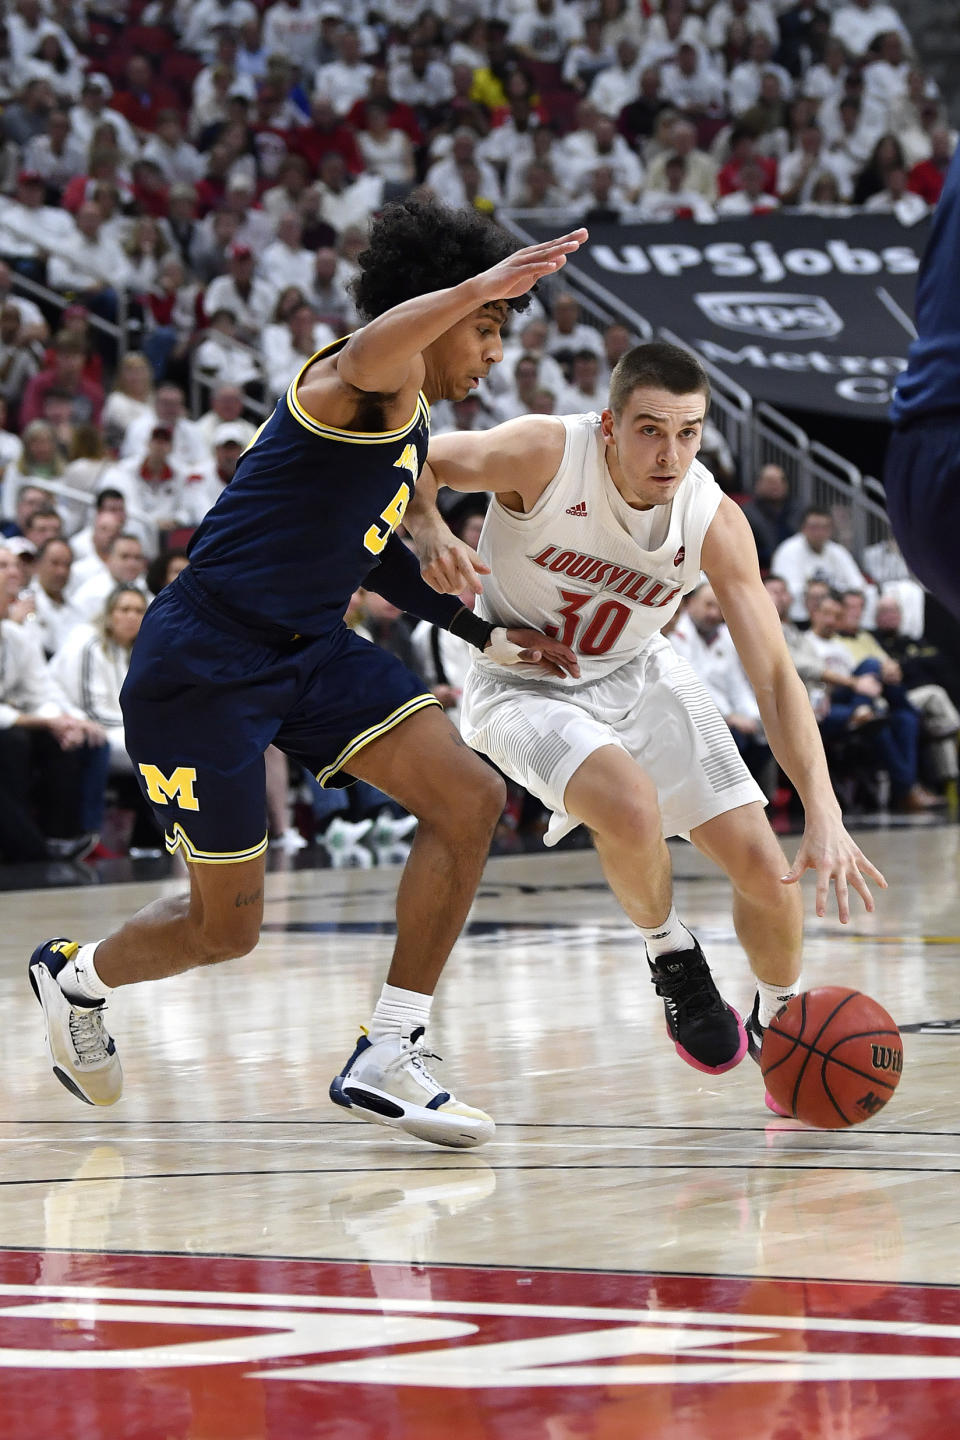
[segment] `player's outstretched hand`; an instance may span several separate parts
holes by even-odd
[[[566,262],[567,257],[578,249],[588,238],[588,230],[581,228],[564,236],[514,252],[495,266],[476,277],[475,283],[482,291],[481,304],[499,299],[506,300],[524,294],[540,279],[559,270]]]
[[[422,534],[414,537],[421,568],[421,574],[426,583],[441,594],[462,595],[465,591],[477,595],[483,594],[483,585],[480,576],[491,573],[490,568],[481,558],[478,553],[443,527],[446,534],[438,530],[432,537]]]
[[[866,879],[871,879],[882,889],[888,888],[883,875],[865,856],[847,832],[839,816],[813,821],[808,817],[800,847],[789,871],[782,879],[783,884],[797,883],[808,868],[816,871],[816,915],[821,918],[825,915],[831,886],[835,889],[840,922],[845,925],[850,918],[849,891],[851,887],[860,895],[866,912],[874,911],[874,900]]]
[[[484,654],[498,664],[509,665],[524,663],[535,665],[547,674],[561,677],[570,676],[577,679],[580,673],[577,657],[570,647],[533,629],[523,628],[496,628],[484,650]]]

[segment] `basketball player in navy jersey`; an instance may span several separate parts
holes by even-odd
[[[884,477],[889,518],[909,570],[960,620],[960,567],[957,538],[960,533],[960,146],[953,154],[920,270],[916,294],[917,337],[910,346],[906,371],[898,379],[889,415],[894,427],[888,446]]]
[[[868,881],[886,882],[845,830],[809,699],[788,653],[778,617],[761,581],[754,538],[742,513],[696,457],[709,402],[709,381],[697,358],[677,346],[655,341],[626,352],[612,372],[609,408],[602,415],[524,416],[484,432],[443,434],[432,442],[415,509],[424,510],[438,482],[459,491],[493,490],[478,548],[489,577],[476,608],[493,624],[522,624],[560,635],[580,657],[579,678],[544,676],[522,665],[508,672],[476,659],[463,686],[460,720],[463,737],[554,812],[544,842],[550,846],[581,822],[590,830],[607,882],[645,941],[652,981],[664,1005],[667,1028],[681,1057],[698,1070],[722,1074],[750,1052],[758,1059],[764,1027],[799,986],[803,925],[797,881],[808,867],[817,871],[817,914],[824,915],[831,884],[845,924],[852,890],[873,910]],[[705,688],[661,633],[706,572],[756,695],[771,748],[804,801],[804,837],[791,867],[763,813],[764,797],[744,764],[727,726]],[[733,923],[758,985],[747,1025],[721,997],[699,944],[674,910],[667,836],[685,836],[725,871],[733,885]],[[436,529],[420,524],[417,539],[429,574],[442,585],[433,563],[472,557],[433,511]]]
[[[502,356],[500,330],[510,308],[521,309],[535,281],[556,271],[587,237],[584,230],[513,253],[508,237],[477,215],[416,201],[389,207],[373,226],[354,296],[370,323],[309,359],[243,455],[232,480],[192,537],[189,566],[147,611],[122,695],[127,745],[142,787],[166,835],[166,846],[189,863],[190,894],[151,903],[104,941],[80,944],[62,937],[39,945],[29,963],[30,981],[45,1013],[48,1048],[56,1077],[82,1101],[114,1104],[123,1087],[120,1063],[101,1014],[114,987],[164,977],[248,953],[257,943],[262,916],[265,838],[264,752],[271,743],[312,770],[323,785],[341,786],[359,778],[388,793],[420,820],[397,897],[397,940],[388,977],[368,1028],[331,1088],[331,1098],[359,1117],[457,1148],[484,1143],[495,1128],[488,1114],[459,1102],[427,1069],[423,1039],[436,983],[473,898],[505,793],[501,778],[466,747],[420,679],[394,657],[351,632],[342,620],[351,594],[361,585],[474,643],[500,664],[534,660],[557,675],[577,668],[569,647],[527,629],[499,630],[422,582],[416,559],[396,535],[427,453],[430,401],[464,398]]]

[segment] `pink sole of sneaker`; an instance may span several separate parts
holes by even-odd
[[[706,1065],[699,1061],[688,1052],[677,1042],[673,1042],[678,1055],[690,1066],[704,1073],[713,1074],[719,1074],[724,1073],[737,1066],[743,1060],[748,1048],[748,1039],[743,1022],[738,1012],[731,1006],[726,1006],[737,1020],[740,1038],[738,1049],[730,1060],[719,1066],[713,1067]]]
[[[782,1106],[771,1096],[769,1092],[765,1092],[765,1105],[771,1112],[781,1118],[794,1118],[790,1111]]]

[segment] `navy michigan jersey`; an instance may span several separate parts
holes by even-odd
[[[412,415],[399,430],[373,433],[335,428],[313,419],[298,402],[298,383],[316,356],[306,362],[240,459],[234,476],[196,531],[188,548],[192,573],[205,589],[236,613],[310,637],[329,636],[341,622],[350,596],[374,568],[402,518],[427,455],[429,437],[429,406],[421,392]],[[318,351],[319,357],[336,353],[346,342],[347,336]]]

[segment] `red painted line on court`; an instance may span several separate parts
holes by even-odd
[[[960,1404],[960,1289],[893,1284],[364,1264],[304,1260],[0,1251],[0,1364],[5,1436],[100,1440],[108,1434],[145,1440],[327,1440],[601,1440],[818,1440],[824,1436],[858,1440],[954,1440]]]

